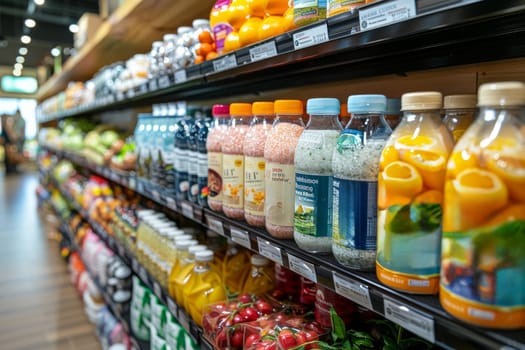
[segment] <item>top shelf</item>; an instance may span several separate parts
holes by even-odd
[[[79,53],[68,60],[60,73],[53,76],[40,88],[37,94],[37,100],[41,101],[65,89],[69,81],[84,81],[89,79],[102,67],[118,61],[126,60],[134,54],[150,51],[153,41],[162,39],[163,34],[171,32],[175,33],[178,26],[183,25],[191,25],[193,18],[209,18],[209,10],[212,6],[214,0],[206,0],[200,1],[198,7],[191,2],[186,1],[158,0],[128,0],[123,3],[99,28],[95,36],[81,49]]]

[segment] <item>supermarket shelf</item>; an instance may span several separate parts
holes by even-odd
[[[301,250],[293,240],[280,240],[272,237],[265,230],[254,228],[243,222],[230,219],[221,214],[200,207],[190,202],[179,200],[156,188],[152,188],[142,181],[138,181],[135,177],[116,173],[106,168],[92,165],[78,157],[62,151],[55,151],[57,155],[69,159],[79,166],[87,168],[110,180],[132,189],[159,204],[200,223],[220,234],[230,238],[236,243],[260,254],[296,272],[301,275],[328,287],[362,306],[372,310],[410,330],[414,333],[444,348],[451,349],[525,349],[525,331],[493,331],[468,325],[448,315],[440,305],[438,298],[434,296],[421,296],[402,294],[381,284],[373,273],[355,272],[341,266],[332,256],[309,254]],[[138,273],[146,276],[139,264]]]
[[[506,0],[502,2],[471,0],[414,0],[417,15],[389,25],[371,29],[362,29],[360,17],[376,9],[390,5],[397,0],[385,0],[281,35],[255,44],[218,58],[150,81],[127,92],[103,97],[92,104],[41,117],[40,123],[71,116],[84,115],[101,111],[178,99],[206,99],[230,96],[245,93],[297,87],[308,84],[337,81],[390,74],[402,74],[406,72],[521,57],[525,56],[525,2],[518,0]]]

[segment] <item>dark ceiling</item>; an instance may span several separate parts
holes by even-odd
[[[53,63],[50,57],[50,50],[55,47],[73,48],[73,35],[69,30],[69,25],[77,22],[84,12],[98,13],[98,0],[45,0],[44,4],[40,6],[35,4],[33,0],[0,0],[0,66],[8,66],[13,67],[19,54],[19,47],[27,47],[28,52],[25,56],[24,67],[35,68],[40,65]],[[25,27],[24,22],[28,17],[36,21],[36,26],[32,29]],[[19,38],[25,34],[31,36],[32,40],[30,44],[24,45]]]

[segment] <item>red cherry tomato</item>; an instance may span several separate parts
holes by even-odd
[[[265,315],[271,314],[273,311],[273,309],[271,305],[267,302],[263,300],[257,300],[255,304],[256,309],[262,314]]]
[[[240,323],[245,322],[245,319],[243,315],[241,314],[243,313],[238,313],[236,314],[235,314],[232,320],[233,324],[237,324]]]
[[[281,347],[285,350],[290,349],[296,346],[297,346],[297,342],[293,333],[290,329],[282,329],[278,336],[278,340]]]
[[[230,337],[230,345],[235,348],[241,348],[242,350],[243,344],[243,331],[239,328],[234,331],[234,332]]]
[[[300,331],[296,333],[295,336],[297,344],[297,345],[301,345],[307,342],[306,336],[304,331]]]
[[[250,303],[254,300],[252,300],[252,296],[248,294],[241,294],[239,297],[239,301],[242,303],[247,304],[245,303]]]
[[[252,333],[247,337],[245,341],[244,348],[247,349],[249,348],[258,342],[261,338],[261,336],[257,333]]]
[[[228,345],[226,333],[225,331],[222,331],[218,333],[215,339],[215,344],[217,348],[226,348]]]
[[[240,311],[240,315],[244,318],[244,320],[248,322],[257,320],[259,317],[259,315],[256,309],[252,307],[246,307]]]

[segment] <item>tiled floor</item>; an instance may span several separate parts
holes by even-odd
[[[37,201],[35,191],[38,184],[38,177],[36,173],[27,173],[16,176],[6,176],[0,169],[0,349],[7,350],[37,349],[42,350],[52,349],[77,350],[99,350],[100,345],[95,334],[94,326],[90,324],[83,310],[81,299],[69,281],[69,276],[66,263],[60,258],[58,244],[55,240],[48,239],[42,228],[42,222],[37,213]]]

